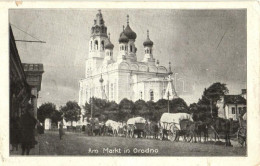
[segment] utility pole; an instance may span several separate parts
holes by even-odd
[[[170,94],[168,90],[167,94],[168,100],[168,113],[170,113],[170,111],[169,98]]]
[[[92,120],[93,110],[93,97],[91,97],[91,118]]]

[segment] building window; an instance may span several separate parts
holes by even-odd
[[[95,46],[95,50],[98,50],[98,41],[96,39],[95,43],[94,48]]]
[[[101,41],[101,50],[104,50],[104,41]]]
[[[90,50],[92,50],[92,40],[91,43]]]
[[[235,114],[235,107],[232,107],[232,114]]]
[[[140,98],[142,101],[142,90],[140,93]]]
[[[150,100],[153,101],[154,99],[154,93],[152,89],[150,92]]]
[[[239,112],[237,113],[242,114],[242,107],[240,107],[238,108]]]
[[[130,45],[130,52],[132,52],[132,45]]]

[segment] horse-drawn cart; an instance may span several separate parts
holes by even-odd
[[[144,118],[140,117],[136,117],[134,118],[130,118],[127,122],[127,132],[126,136],[128,136],[132,138],[133,138],[136,133],[139,139],[140,138],[142,134],[144,137],[145,133],[145,129],[146,121]]]
[[[192,141],[193,131],[195,131],[191,128],[195,126],[194,125],[193,120],[191,115],[187,113],[164,113],[161,118],[160,121],[160,131],[159,138],[162,140],[166,138],[167,139],[171,141],[178,141],[180,136],[184,136],[184,140],[188,142]]]
[[[240,126],[238,130],[237,135],[238,143],[242,145],[243,147],[244,143],[246,147],[247,130],[247,117],[246,112],[244,115],[239,118],[239,126]]]

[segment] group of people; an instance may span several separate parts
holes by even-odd
[[[24,114],[19,118],[20,117],[12,118],[10,120],[10,143],[12,146],[12,151],[15,150],[17,151],[18,149],[18,145],[21,144],[22,151],[22,155],[29,155],[31,149],[34,148],[37,143],[36,139],[35,138],[35,126],[40,124],[37,120],[33,115],[33,106],[29,104],[28,104],[24,110]]]

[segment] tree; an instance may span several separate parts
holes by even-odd
[[[58,122],[62,120],[62,112],[61,112],[57,110],[56,110],[52,113],[51,118],[52,122],[56,124],[57,126],[58,124]]]
[[[133,108],[131,112],[131,115],[135,116],[140,115],[140,116],[144,116],[146,115],[148,111],[148,107],[145,101],[143,100],[137,100],[134,104]]]
[[[73,121],[78,121],[80,118],[81,113],[81,109],[77,102],[73,101],[68,101],[64,107],[63,105],[60,109],[63,114],[66,121],[70,121],[71,122],[71,126]]]
[[[229,91],[225,84],[218,82],[213,84],[208,88],[205,88],[201,100],[200,98],[197,104],[198,104],[198,109],[204,111],[199,111],[202,117],[203,116],[204,116],[208,118],[217,117],[218,115],[218,111],[217,102],[221,97],[222,96],[226,95]],[[212,110],[212,114],[211,112]]]
[[[174,98],[176,99],[172,99],[170,102],[170,111],[171,113],[180,112],[188,112],[189,109],[186,102],[181,98]]]
[[[45,119],[48,118],[52,118],[53,113],[56,111],[56,105],[52,103],[48,102],[47,103],[43,103],[39,108],[37,113],[37,117],[40,122],[44,123]]]
[[[133,108],[134,108],[134,104],[133,101],[129,100],[126,98],[125,98],[121,100],[119,104],[119,108],[122,112],[123,111],[131,113]]]

